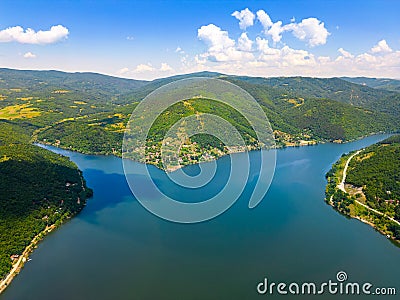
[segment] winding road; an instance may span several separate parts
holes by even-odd
[[[350,162],[353,158],[355,156],[359,154],[362,150],[358,150],[358,151],[350,156],[346,162],[345,166],[343,170],[343,176],[341,182],[337,185],[337,189],[338,188],[344,192],[347,193],[347,192],[345,189],[345,181],[347,174],[347,170]],[[394,219],[379,211],[374,209],[363,203],[357,200],[355,200],[356,203],[375,213],[379,215],[384,216],[393,222],[399,225],[400,225],[400,222]],[[331,200],[332,202],[332,197],[334,196],[331,196]]]

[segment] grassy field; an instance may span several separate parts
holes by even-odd
[[[31,107],[31,104],[14,104],[16,105],[7,106],[1,109],[0,110],[0,119],[12,120],[17,119],[29,118],[33,118],[41,115],[41,113],[37,108]]]

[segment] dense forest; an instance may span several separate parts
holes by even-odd
[[[393,79],[387,78],[375,78],[355,77],[342,77],[341,79],[357,84],[362,85],[368,86],[373,88],[386,90],[400,92],[400,80]]]
[[[295,77],[287,78],[259,78],[239,76],[229,76],[217,73],[206,72],[169,77],[148,82],[117,78],[93,73],[67,73],[55,71],[23,71],[0,69],[0,119],[12,120],[25,123],[36,128],[33,134],[33,140],[87,153],[120,155],[124,129],[134,108],[148,93],[169,82],[194,76],[217,78],[237,84],[251,94],[259,103],[264,110],[274,131],[277,146],[293,146],[326,141],[347,141],[377,132],[397,132],[400,119],[400,93],[356,84],[337,78],[328,79]],[[246,122],[215,103],[206,103],[200,99],[190,101],[196,112],[216,112],[236,126],[248,137],[249,129]],[[156,124],[152,134],[160,134],[157,128],[168,125],[175,118],[170,115],[168,120],[164,118],[165,124]],[[179,113],[186,116],[193,113],[190,107],[181,106]],[[194,143],[196,138],[200,141],[206,139],[196,136],[189,142]],[[149,136],[149,141],[157,141],[157,136]],[[169,108],[172,114],[178,108]],[[202,146],[193,151],[200,153]],[[219,143],[213,140],[213,144]]]
[[[400,226],[388,218],[400,221],[400,135],[395,135],[385,140],[364,149],[358,154],[354,156],[349,165],[346,178],[346,194],[336,187],[342,177],[342,174],[345,162],[352,153],[343,156],[332,168],[327,175],[328,182],[327,189],[327,200],[339,211],[347,215],[360,218],[365,219],[372,223],[381,231],[386,233],[400,241]],[[380,214],[373,213],[358,204],[362,203],[379,212]]]
[[[81,173],[73,163],[67,158],[56,154],[34,145],[30,144],[29,128],[24,128],[12,122],[0,120],[0,278],[4,277],[11,268],[12,261],[10,257],[14,255],[21,255],[25,248],[37,234],[44,230],[49,225],[55,224],[57,225],[81,210],[92,191],[87,187]]]

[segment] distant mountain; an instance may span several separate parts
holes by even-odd
[[[177,75],[163,78],[156,79],[142,86],[141,88],[133,90],[131,92],[124,95],[119,99],[118,104],[124,104],[130,103],[133,101],[140,101],[144,98],[150,93],[158,88],[162,87],[162,86],[175,81],[195,77],[200,77],[217,78],[223,75],[221,73],[204,71],[205,72],[198,72],[194,73]]]
[[[136,104],[152,91],[170,82],[191,77],[204,77],[217,78],[234,83],[246,90],[258,101],[265,111],[276,134],[278,143],[287,145],[296,144],[303,140],[316,141],[349,140],[372,133],[384,131],[398,131],[400,120],[400,93],[370,87],[353,83],[337,78],[280,77],[268,78],[226,75],[213,72],[204,72],[180,75],[148,81],[125,79],[93,73],[69,73],[57,71],[28,71],[0,69],[0,118],[23,124],[37,129],[33,137],[88,153],[119,153],[123,130]],[[182,113],[189,114],[184,106]],[[205,109],[209,110],[213,104],[209,104]],[[238,124],[244,128],[245,124]]]
[[[341,79],[357,84],[364,85],[374,88],[387,90],[390,91],[400,92],[400,80],[385,78],[377,78],[355,77],[341,77]]]
[[[364,135],[368,132],[378,132],[383,128],[396,131],[399,127],[400,114],[394,111],[400,107],[399,93],[384,92],[385,97],[382,101],[382,91],[369,88],[365,91],[359,89],[360,87],[337,78],[327,79],[296,77],[286,78],[268,78],[232,77],[225,78],[246,90],[263,106],[274,129],[286,132],[294,135],[307,132],[316,139],[331,140],[337,139],[348,140]],[[347,98],[348,95],[354,95],[351,97]]]
[[[238,77],[227,77],[236,81],[242,81],[253,84],[272,87],[276,89],[281,93],[285,93],[288,97],[295,96],[299,96],[305,98],[321,98],[330,99],[339,102],[346,103],[351,105],[382,112],[393,114],[400,114],[400,103],[398,97],[399,94],[395,92],[371,88],[370,86],[356,84],[339,78],[321,78],[299,77],[286,77],[264,78],[237,76]]]
[[[129,92],[135,89],[143,86],[147,84],[147,81],[120,78],[96,73],[91,73],[87,72],[81,73],[70,73],[52,70],[48,71],[17,70],[0,68],[0,89],[15,88],[28,88],[32,91],[42,90],[48,90],[53,88],[84,92],[91,94],[100,94],[104,96],[113,96]]]

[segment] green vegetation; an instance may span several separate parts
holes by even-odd
[[[0,120],[0,278],[2,278],[10,271],[12,263],[11,256],[21,254],[35,236],[52,224],[58,225],[78,212],[83,208],[87,198],[91,196],[91,190],[87,188],[81,173],[74,164],[67,158],[30,144],[30,137],[27,133],[27,128],[23,128],[15,123]]]
[[[375,145],[371,146],[367,148],[353,159],[349,165],[348,175],[345,182],[357,187],[361,187],[366,199],[365,200],[368,206],[388,215],[400,220],[399,208],[400,196],[400,136],[396,135]]]
[[[160,156],[162,143],[169,129],[182,118],[195,115],[200,124],[204,122],[202,114],[207,113],[219,116],[229,122],[238,130],[249,149],[258,149],[258,144],[256,138],[256,134],[246,119],[239,113],[227,105],[213,100],[197,98],[179,102],[169,108],[158,116],[150,130],[146,146],[146,163],[155,163],[158,167],[162,168],[161,155]],[[228,148],[216,137],[206,134],[197,134],[185,140],[184,147],[181,148],[180,159],[182,164],[189,164],[212,159],[228,153]],[[180,126],[180,135],[183,135],[187,130],[186,126]],[[223,136],[221,129],[220,136]],[[214,132],[220,128],[215,128]]]
[[[327,174],[327,178],[328,182],[326,190],[326,199],[337,210],[346,215],[362,219],[370,223],[380,231],[400,242],[400,226],[398,223],[400,220],[400,135],[395,135],[383,141],[365,148],[351,159],[348,167],[345,187],[346,193],[339,189],[338,185],[343,175],[343,170],[346,162],[353,153],[345,155],[334,164],[332,168]]]
[[[398,131],[398,126],[400,122],[400,114],[393,110],[394,106],[400,107],[400,98],[396,98],[398,94],[355,85],[336,78],[329,79],[307,78],[296,77],[292,78],[267,78],[234,77],[226,79],[245,89],[263,106],[274,130],[291,135],[289,139],[278,141],[284,144],[291,142],[295,144],[301,140],[330,141],[338,140],[347,141],[373,133],[385,131]],[[357,91],[356,87],[360,89],[364,88],[368,90],[356,95],[357,101],[351,100]],[[382,92],[388,107],[381,108],[381,101]],[[336,93],[341,89],[343,93]]]
[[[385,78],[374,78],[356,77],[350,78],[352,77],[344,77],[340,78],[350,82],[361,85],[365,85],[373,88],[386,90],[400,92],[400,80]]]
[[[296,146],[328,141],[344,142],[374,133],[383,132],[397,132],[400,121],[400,94],[392,91],[380,90],[356,84],[337,78],[326,79],[294,77],[288,78],[259,78],[236,76],[229,76],[207,72],[170,77],[149,82],[124,79],[89,73],[66,73],[54,71],[21,71],[0,69],[0,119],[2,111],[7,112],[4,118],[16,118],[9,112],[12,107],[25,107],[26,118],[21,116],[20,120],[36,127],[33,140],[87,153],[121,155],[121,143],[124,129],[136,104],[152,91],[159,87],[172,81],[193,76],[213,77],[229,81],[240,86],[251,94],[261,105],[270,121],[275,134],[277,146]],[[250,144],[255,142],[249,140],[248,124],[233,113],[214,103],[209,103],[197,99],[191,102],[195,112],[218,112],[238,128]],[[198,158],[205,154],[217,157],[224,154],[223,147],[219,144],[219,151],[214,151],[218,142],[212,138],[212,154],[205,150],[208,138],[193,137],[188,143],[194,144],[196,139],[201,139],[184,155]],[[167,126],[180,115],[185,116],[193,114],[190,107],[182,107],[170,108],[171,114],[180,113],[160,121],[161,126]],[[161,135],[168,127],[160,131],[156,125],[151,134]],[[153,151],[150,162],[158,165],[156,151]],[[148,142],[157,144],[159,137],[150,135]],[[182,156],[183,164],[197,162],[199,159],[186,159]]]
[[[337,102],[344,103],[374,111],[384,112],[399,117],[399,99],[396,100],[392,99],[399,95],[398,92],[372,88],[366,85],[355,84],[339,78],[319,78],[297,77],[258,78],[248,77],[236,77],[236,81],[244,81],[252,84],[271,87],[280,94],[293,98],[297,96],[307,98],[329,99]]]
[[[277,146],[296,146],[328,141],[342,142],[379,132],[398,132],[400,120],[400,96],[396,81],[387,82],[393,89],[377,83],[377,89],[364,85],[359,85],[337,78],[325,79],[296,77],[286,78],[258,78],[226,75],[206,72],[170,77],[149,82],[125,79],[90,73],[69,73],[54,71],[24,71],[0,69],[0,263],[0,278],[9,271],[11,264],[10,255],[20,254],[33,237],[48,225],[59,223],[80,211],[91,192],[85,185],[80,171],[66,158],[32,145],[36,141],[86,153],[121,155],[121,145],[125,127],[134,108],[147,94],[172,81],[195,76],[219,78],[237,84],[251,94],[259,103],[269,119],[276,138]],[[350,165],[348,180],[355,186],[352,194],[337,192],[337,179],[341,174],[346,157],[342,158],[333,168],[328,176],[327,194],[336,208],[344,214],[361,216],[373,222],[381,230],[398,237],[400,230],[397,224],[388,223],[386,217],[372,213],[357,202],[365,203],[386,215],[399,219],[398,176],[386,181],[390,174],[398,171],[398,142],[395,138],[365,151],[362,155],[369,155],[358,164],[356,160]],[[211,113],[220,116],[237,128],[249,149],[256,149],[258,144],[253,131],[245,118],[229,107],[215,101],[204,99],[189,99],[170,107],[157,118],[150,131],[146,146],[146,161],[161,167],[160,152],[163,135],[180,117],[193,115],[201,121],[203,113]],[[186,139],[179,155],[179,162],[183,165],[216,158],[227,153],[227,147],[218,139],[206,134],[199,134]],[[357,195],[357,186],[363,187],[363,195]]]

